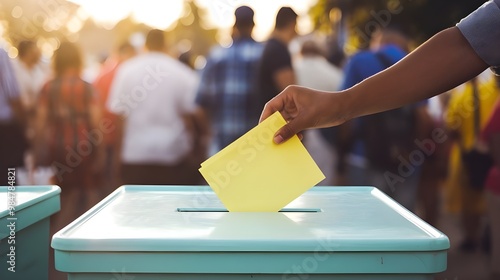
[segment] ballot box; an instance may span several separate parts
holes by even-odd
[[[56,186],[18,186],[14,187],[0,186],[0,279],[18,280],[37,279],[43,280],[48,278],[48,270],[50,231],[50,216],[60,210],[60,188]]]
[[[68,279],[303,279],[352,279],[433,279],[433,275],[446,269],[449,240],[445,235],[421,220],[374,187],[314,187],[289,204],[279,212],[228,212],[209,187],[183,186],[122,186],[86,213],[53,236],[52,245],[55,251],[56,269],[68,273]]]

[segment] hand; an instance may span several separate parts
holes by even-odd
[[[91,170],[92,174],[96,175],[97,176],[103,175],[106,163],[106,155],[105,151],[103,147],[97,147],[96,152],[95,150],[94,158],[92,163]]]
[[[287,122],[274,136],[274,142],[278,144],[284,142],[294,135],[308,128],[319,128],[332,126],[341,124],[347,120],[344,110],[348,108],[344,103],[344,99],[348,96],[346,92],[325,92],[298,86],[288,86],[285,90],[268,102],[265,106],[259,122],[261,122],[278,110],[283,116]]]

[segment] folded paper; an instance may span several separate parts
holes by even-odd
[[[273,137],[276,131],[287,123],[280,113],[276,112],[257,126],[216,154],[201,164],[200,172],[228,210],[236,212],[277,212],[310,188],[325,178],[323,174],[296,135],[284,143],[278,145],[273,142]]]

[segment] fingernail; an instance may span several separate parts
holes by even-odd
[[[284,138],[280,135],[279,134],[275,136],[274,139],[273,139],[276,144],[279,144],[283,142]]]

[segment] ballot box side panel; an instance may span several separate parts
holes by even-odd
[[[127,273],[116,272],[112,274],[104,273],[94,273],[82,274],[76,273],[68,274],[68,280],[108,280],[112,279],[135,280],[216,280],[242,280],[246,279],[267,280],[300,280],[304,279],[313,280],[331,280],[333,276],[335,280],[364,280],[368,279],[373,280],[434,280],[434,275],[428,275],[408,274],[410,275],[398,274],[393,275],[387,274],[374,275],[372,274],[360,274],[352,275],[338,274],[334,275],[330,274],[316,274],[312,275],[300,274],[286,276],[279,274],[149,274]]]
[[[56,269],[68,273],[106,273],[123,272],[128,273],[207,274],[239,274],[243,273],[292,274],[302,271],[311,274],[434,274],[446,270],[447,256],[446,251],[424,252],[326,252],[322,251],[312,252],[292,252],[280,253],[258,252],[232,252],[228,253],[214,252],[92,252],[80,252],[55,250],[55,257]]]
[[[31,279],[48,280],[49,239],[50,217],[47,217],[23,229],[16,232],[15,239],[15,249],[12,253],[11,248],[6,239],[0,241],[0,263],[4,266],[0,270],[0,279],[21,280]],[[8,271],[7,267],[11,267],[10,260],[15,261],[15,272]],[[14,255],[14,259],[7,255]]]
[[[43,280],[48,279],[48,268],[50,232],[50,216],[54,214],[60,210],[60,188],[56,186],[16,186],[14,190],[6,187],[0,187],[0,225],[0,262],[5,266],[0,271],[0,279],[10,279],[14,280],[37,279]],[[14,209],[11,209],[11,201],[7,199],[13,194],[15,203]]]

